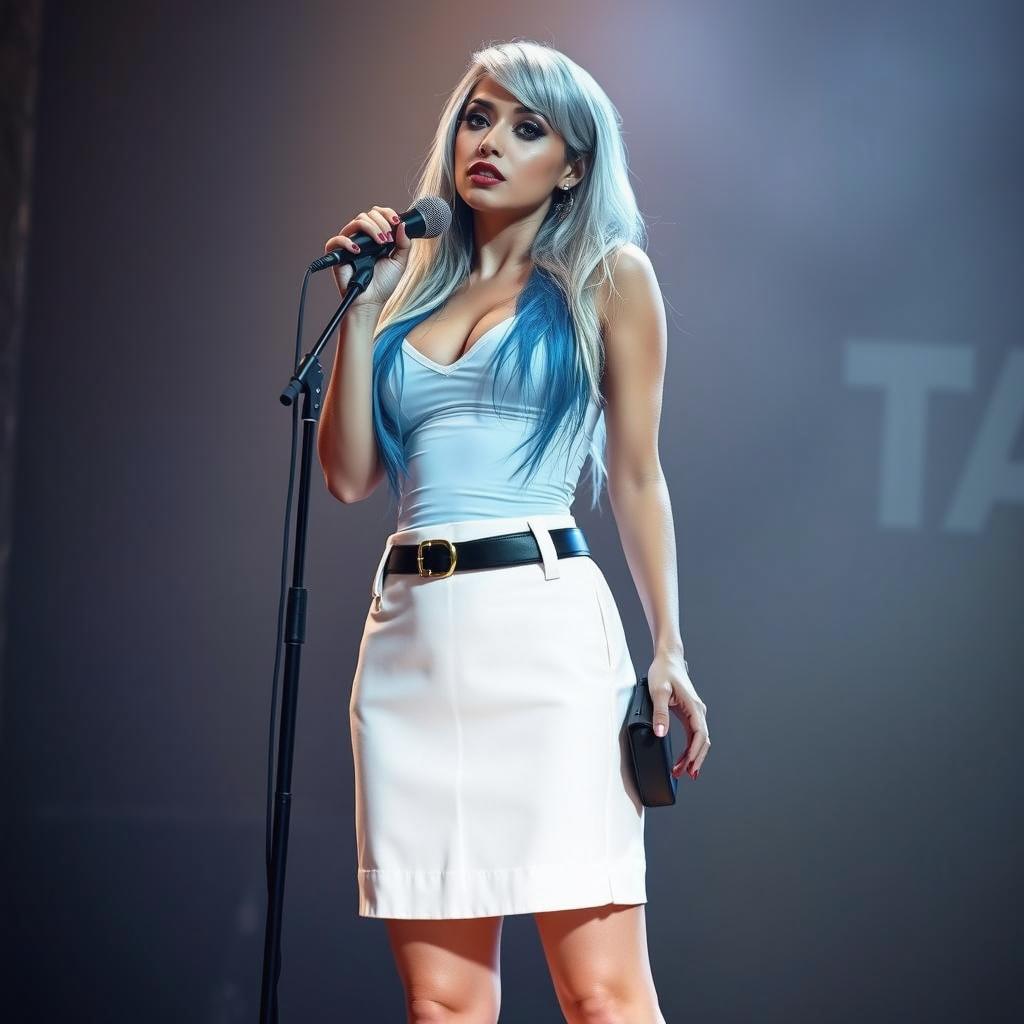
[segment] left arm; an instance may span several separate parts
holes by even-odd
[[[602,299],[606,363],[603,384],[606,406],[608,492],[623,548],[651,630],[655,655],[647,675],[654,707],[655,731],[667,732],[670,708],[682,720],[690,739],[672,771],[678,776],[684,769],[695,779],[710,745],[706,721],[706,706],[695,690],[684,659],[679,616],[675,537],[671,503],[657,448],[667,349],[667,329],[661,291],[648,255],[636,245],[626,245],[619,251],[613,274],[614,289]]]

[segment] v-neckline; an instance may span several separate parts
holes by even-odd
[[[440,364],[431,359],[418,349],[405,336],[402,343],[403,349],[413,358],[428,368],[436,371],[444,375],[449,375],[476,352],[491,334],[515,318],[517,314],[514,313],[485,331],[470,347],[465,353],[450,364]]]

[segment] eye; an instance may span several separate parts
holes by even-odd
[[[517,125],[517,128],[527,128],[532,130],[530,133],[522,136],[527,139],[534,139],[542,137],[545,133],[541,127],[535,122],[528,120],[524,120]],[[478,118],[486,124],[486,117],[478,111],[474,111],[465,115],[461,120],[465,122],[469,128],[474,129],[481,126],[473,119]]]

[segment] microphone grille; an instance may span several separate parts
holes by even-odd
[[[419,198],[412,207],[422,215],[424,223],[424,229],[422,237],[435,238],[448,230],[451,225],[453,214],[450,206],[442,197],[435,195],[427,195]]]

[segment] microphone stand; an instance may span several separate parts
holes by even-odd
[[[268,867],[268,899],[261,990],[260,1024],[278,1024],[277,986],[281,970],[280,945],[286,858],[291,795],[291,781],[301,647],[305,638],[307,593],[303,585],[308,522],[309,484],[316,429],[322,408],[324,374],[318,355],[352,303],[372,282],[376,260],[395,244],[389,243],[352,256],[353,273],[342,302],[320,337],[314,349],[305,356],[280,397],[281,404],[288,406],[301,394],[303,398],[303,432],[292,584],[289,588],[284,637],[285,655],[270,863]]]

